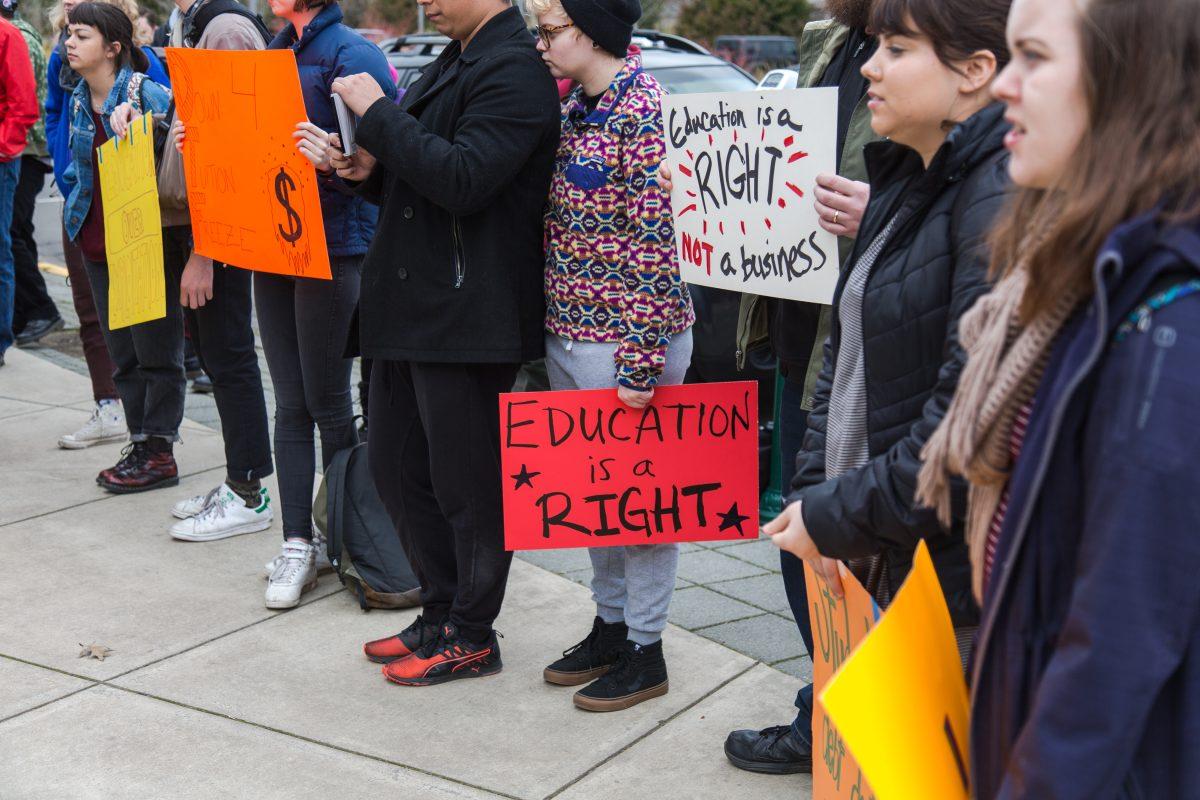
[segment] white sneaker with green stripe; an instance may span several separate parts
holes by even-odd
[[[170,536],[183,541],[206,542],[264,530],[271,526],[273,518],[270,499],[265,488],[261,491],[259,505],[251,509],[227,484],[223,483],[207,496],[208,501],[198,513],[173,525],[170,529]]]

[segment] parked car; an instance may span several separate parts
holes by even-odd
[[[714,43],[714,51],[716,55],[749,71],[759,73],[763,71],[796,63],[799,59],[798,45],[794,38],[785,36],[718,36]]]
[[[385,40],[379,44],[389,62],[398,73],[397,86],[401,89],[407,89],[420,76],[421,70],[438,56],[450,42],[449,37],[436,34],[413,34]]]
[[[798,66],[785,69],[774,69],[768,72],[757,85],[759,89],[781,90],[798,88],[800,84],[800,76]]]

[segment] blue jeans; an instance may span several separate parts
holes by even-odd
[[[20,175],[20,159],[0,163],[0,356],[13,344],[12,318],[14,311],[15,277],[11,232],[14,199]]]
[[[807,425],[808,412],[802,408],[803,390],[802,385],[785,380],[779,416],[782,466],[782,484],[785,497],[789,494],[791,482],[796,470],[796,459],[801,448]],[[807,651],[811,655],[813,651],[813,641],[810,618],[808,612],[806,588],[802,561],[787,551],[781,551],[781,571],[789,604]],[[807,685],[799,691],[795,702],[798,712],[792,729],[806,741],[811,743],[811,721],[813,705],[813,686]]]

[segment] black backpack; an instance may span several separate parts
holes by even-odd
[[[341,581],[356,597],[363,610],[408,608],[420,605],[420,587],[390,517],[378,495],[368,467],[366,442],[338,451],[326,471],[314,503],[314,518],[326,535],[328,557]]]

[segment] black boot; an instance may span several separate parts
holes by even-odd
[[[584,640],[564,652],[562,658],[545,668],[543,675],[546,682],[563,686],[574,686],[590,682],[604,675],[616,660],[618,652],[626,640],[628,629],[624,622],[607,624],[598,615],[594,620],[592,631]]]
[[[812,753],[811,744],[805,741],[791,725],[770,727],[762,730],[738,730],[729,734],[724,746],[726,756],[734,766],[747,771],[768,774],[812,773]]]
[[[574,695],[574,705],[584,710],[602,712],[623,710],[650,699],[664,695],[668,692],[668,678],[661,640],[649,645],[642,645],[627,640],[619,650],[616,661],[606,674]]]

